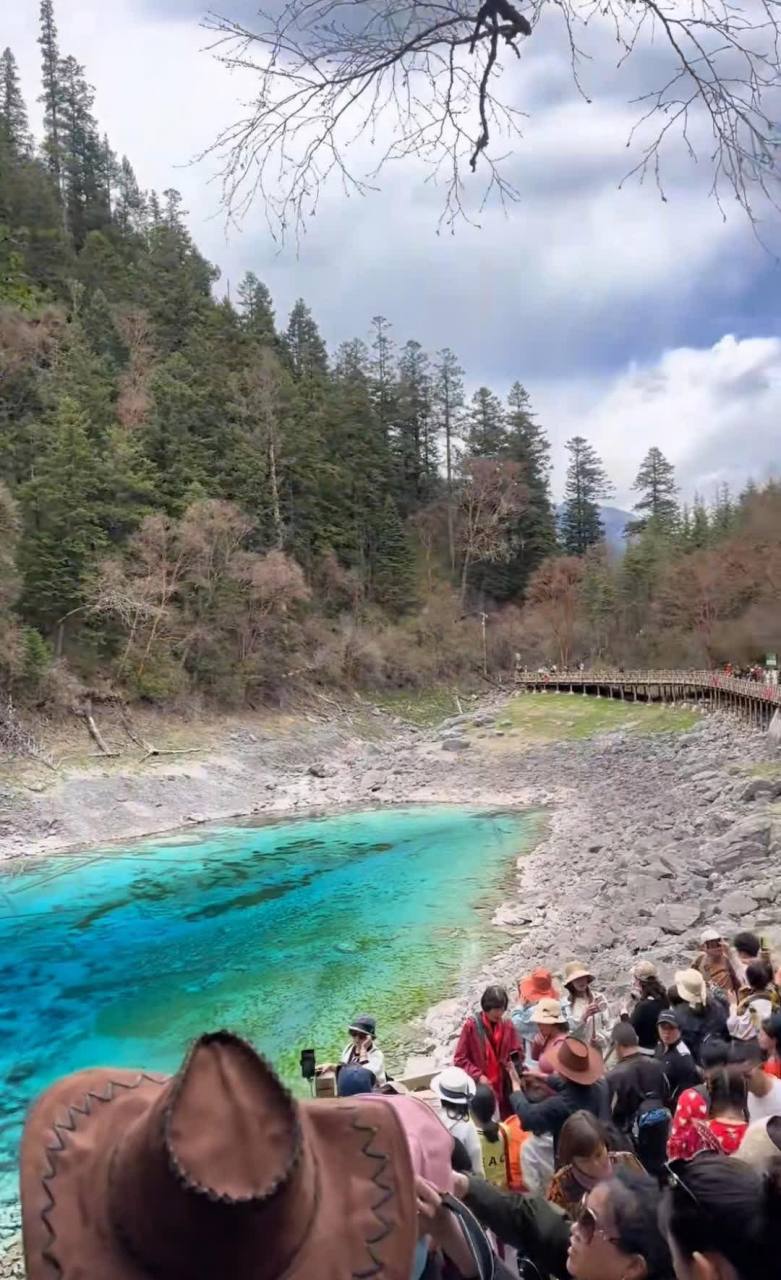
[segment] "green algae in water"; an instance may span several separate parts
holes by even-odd
[[[320,1061],[331,1059],[344,1044],[346,1024],[359,1011],[373,1011],[391,1067],[402,1068],[408,1020],[448,993],[497,946],[487,910],[498,904],[515,870],[515,855],[535,841],[541,815],[445,806],[370,811],[264,825],[210,829],[84,855],[68,855],[4,869],[0,877],[0,1070],[5,1084],[0,1112],[0,1200],[15,1195],[16,1148],[25,1106],[53,1077],[87,1066],[111,1064],[174,1070],[189,1040],[204,1030],[226,1027],[240,1032],[271,1058],[291,1083],[296,1082],[300,1048],[315,1047]]]

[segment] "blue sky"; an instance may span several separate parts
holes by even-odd
[[[572,91],[561,34],[542,21],[520,63],[507,67],[508,91],[531,116],[511,167],[523,199],[506,216],[491,208],[482,217],[480,230],[461,225],[454,236],[436,233],[441,194],[423,185],[415,164],[400,162],[377,195],[346,200],[339,188],[329,188],[300,245],[279,249],[267,233],[261,208],[253,208],[239,229],[227,233],[210,162],[188,163],[237,114],[237,104],[252,95],[252,79],[230,74],[203,50],[210,37],[198,24],[205,7],[194,0],[111,0],[55,0],[62,49],[84,63],[97,92],[96,111],[116,150],[127,153],[143,186],[181,188],[195,239],[233,290],[248,267],[267,281],[281,319],[299,294],[310,304],[330,345],[366,333],[372,315],[386,314],[399,343],[412,336],[432,350],[451,345],[466,369],[470,387],[485,382],[503,393],[516,378],[525,383],[552,438],[560,488],[566,439],[578,430],[594,441],[616,481],[618,502],[630,502],[630,484],[646,448],[655,443],[670,453],[685,495],[781,471],[781,341],[778,304],[780,268],[759,246],[741,212],[729,206],[727,223],[707,195],[708,174],[673,150],[668,158],[666,204],[651,185],[619,184],[630,165],[626,142],[635,113],[628,105],[656,55],[617,74],[613,54],[586,67],[590,106]],[[29,104],[38,94],[37,1],[23,0],[3,19],[3,37],[18,55]],[[223,0],[222,12],[250,21],[256,0]]]

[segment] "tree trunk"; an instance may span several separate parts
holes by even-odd
[[[452,436],[449,408],[446,412],[445,427],[446,449],[446,476],[447,508],[448,542],[451,572],[455,573],[455,547],[452,474]]]
[[[115,754],[108,747],[99,730],[92,713],[92,709],[91,700],[87,700],[80,713],[84,719],[90,735],[103,755],[109,755]]]
[[[275,540],[277,549],[282,550],[284,545],[283,529],[279,496],[275,443],[273,433],[271,433],[269,439],[269,466],[271,487],[272,509],[272,516],[275,532]]]

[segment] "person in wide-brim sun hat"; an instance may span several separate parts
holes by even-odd
[[[546,968],[537,968],[520,980],[518,986],[519,996],[524,1003],[535,1004],[545,998],[558,1000],[559,993],[553,981],[553,974]]]
[[[564,1008],[571,1030],[597,1048],[604,1054],[609,1044],[612,1027],[612,1021],[607,999],[593,988],[594,976],[591,970],[579,961],[571,961],[565,966],[563,984],[568,994],[563,1002]]]
[[[477,1083],[459,1066],[449,1066],[431,1080],[431,1089],[438,1100],[441,1120],[454,1139],[458,1139],[464,1146],[470,1158],[473,1172],[480,1176],[483,1172],[482,1149],[477,1129],[470,1117],[469,1103],[476,1093]]]
[[[543,998],[532,1008],[531,1017],[537,1029],[531,1048],[531,1056],[540,1071],[545,1075],[553,1075],[555,1068],[551,1053],[569,1033],[569,1024],[561,1003],[558,999]]]

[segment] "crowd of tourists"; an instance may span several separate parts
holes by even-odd
[[[487,1280],[511,1277],[607,1280],[759,1280],[781,1274],[781,976],[760,939],[747,931],[728,941],[713,928],[702,933],[698,956],[664,977],[646,960],[635,964],[631,995],[621,1007],[605,997],[588,965],[572,960],[558,978],[543,966],[521,977],[513,999],[502,985],[489,985],[461,1029],[452,1062],[433,1077],[428,1093],[415,1094],[388,1071],[373,1015],[354,1017],[340,1062],[318,1070],[336,1074],[338,1099],[297,1101],[253,1047],[226,1031],[200,1037],[176,1077],[102,1068],[64,1078],[42,1095],[28,1116],[21,1153],[23,1231],[28,1279],[173,1280]]]

